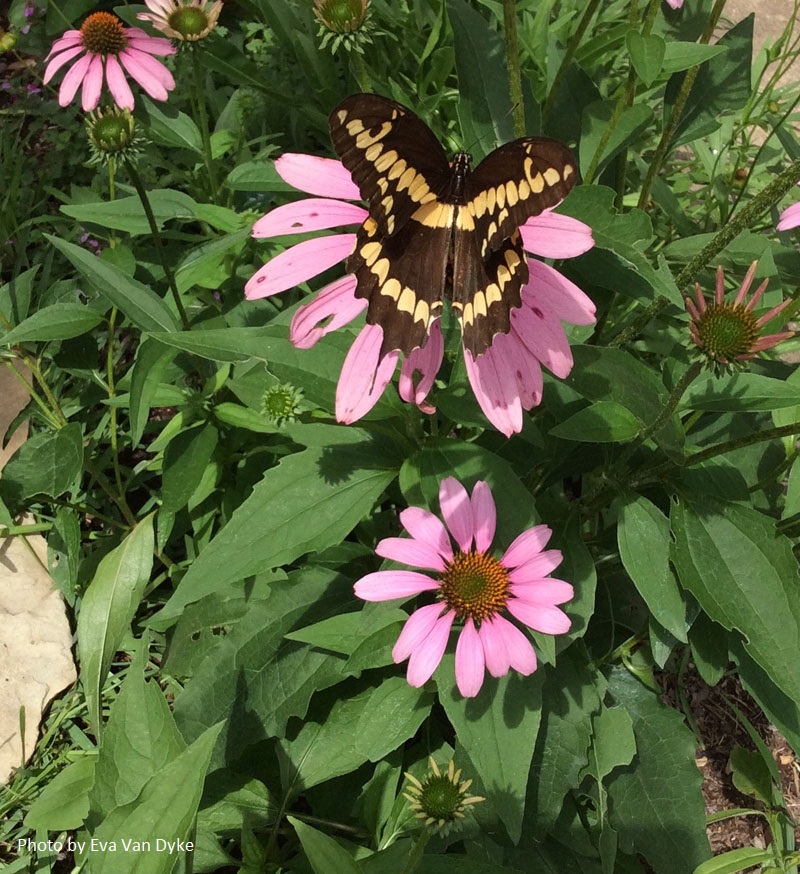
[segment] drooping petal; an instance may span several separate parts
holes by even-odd
[[[316,342],[327,334],[348,324],[365,310],[368,304],[367,300],[355,297],[356,279],[352,274],[348,274],[327,286],[316,295],[313,300],[297,309],[291,322],[289,335],[292,343],[298,348],[304,349],[311,348]]]
[[[406,531],[416,540],[425,543],[443,557],[445,561],[452,561],[453,553],[449,536],[443,522],[435,515],[424,508],[408,507],[401,512],[399,518]]]
[[[478,632],[484,653],[485,665],[491,676],[497,678],[507,674],[510,664],[508,652],[505,643],[504,631],[506,626],[511,624],[501,616],[496,615],[486,619],[482,622]]]
[[[781,213],[777,226],[777,230],[782,232],[796,227],[800,225],[800,201],[790,206]]]
[[[541,368],[537,359],[520,338],[513,324],[512,318],[512,327],[509,333],[495,336],[493,356],[496,368],[502,368],[513,376],[522,409],[531,409],[539,404],[542,398],[543,382]]]
[[[519,229],[524,249],[540,257],[553,258],[569,258],[578,256],[590,250],[594,245],[591,227],[572,217],[545,210],[544,212],[527,220]]]
[[[491,489],[485,481],[477,481],[471,496],[472,513],[475,535],[475,548],[477,552],[484,552],[490,548],[495,534],[496,526],[496,508]]]
[[[410,565],[431,570],[443,571],[445,567],[445,562],[437,550],[433,549],[426,543],[410,538],[389,537],[379,541],[375,549],[376,554],[384,558]]]
[[[147,53],[151,55],[166,56],[172,55],[176,53],[176,49],[169,40],[162,37],[151,36],[147,34],[141,28],[126,28],[126,34],[128,37],[130,47]]]
[[[134,108],[134,99],[133,94],[123,71],[116,57],[109,55],[106,60],[106,81],[115,103],[118,107],[132,111]]]
[[[383,337],[383,330],[377,325],[368,325],[363,328],[350,348],[343,364],[336,391],[335,408],[337,421],[346,424],[351,424],[366,415],[377,402],[393,375],[399,355],[397,351],[387,353],[380,358],[380,353]]]
[[[511,593],[517,598],[531,604],[546,604],[553,605],[566,603],[574,598],[574,590],[572,585],[564,581],[552,578],[548,578],[535,581],[515,584],[511,586]]]
[[[83,46],[83,40],[81,31],[72,29],[65,32],[62,36],[55,40],[45,60],[50,61],[58,53],[79,45]]]
[[[523,563],[510,571],[509,578],[512,583],[524,583],[542,579],[555,569],[563,561],[562,551],[555,549],[544,551],[533,556],[530,560]]]
[[[349,172],[340,161],[310,155],[295,153],[286,153],[275,160],[275,168],[279,175],[286,183],[303,192],[317,196],[338,198],[346,200],[360,200],[361,196],[358,188],[353,181]]]
[[[512,323],[516,334],[537,359],[559,378],[565,378],[571,370],[573,362],[572,352],[564,331],[558,318],[550,311],[543,310],[535,306],[530,306],[524,304],[512,312]]]
[[[571,625],[571,619],[558,607],[549,605],[535,604],[511,597],[506,604],[507,610],[522,623],[539,632],[552,635],[566,633]]]
[[[462,552],[469,552],[472,545],[474,533],[474,525],[471,502],[465,487],[453,477],[447,477],[440,482],[439,497],[439,503],[445,522],[450,533]]]
[[[405,623],[403,628],[392,650],[392,657],[395,663],[400,663],[410,656],[430,634],[447,605],[443,602],[437,602],[422,607],[416,610]]]
[[[363,600],[377,602],[409,597],[425,591],[432,591],[439,588],[439,583],[430,577],[414,571],[391,570],[387,571],[378,571],[364,576],[354,584],[355,595]]]
[[[151,98],[162,101],[167,100],[169,91],[174,89],[175,81],[170,71],[159,61],[145,52],[129,47],[118,54],[118,59],[125,70],[145,91]]]
[[[367,210],[357,205],[328,198],[304,198],[304,199],[277,207],[254,223],[251,234],[255,238],[263,238],[322,230],[336,227],[361,224],[368,216]]]
[[[596,309],[592,300],[576,285],[552,267],[539,261],[529,260],[529,281],[523,288],[521,293],[523,302],[549,312],[559,319],[575,325],[587,325],[595,323]]]
[[[503,619],[506,624],[504,628],[504,641],[509,658],[510,667],[523,675],[529,675],[535,672],[537,668],[537,658],[531,642],[526,635],[511,623]]]
[[[547,525],[538,525],[523,532],[515,538],[506,551],[501,559],[501,564],[508,569],[512,569],[531,561],[540,554],[550,538],[552,531]]]
[[[73,99],[86,74],[93,59],[96,55],[85,54],[77,60],[67,72],[62,81],[59,91],[59,105],[63,107],[67,106]]]
[[[427,637],[416,650],[411,653],[407,673],[407,680],[411,686],[420,687],[430,678],[440,663],[448,642],[454,616],[453,612],[449,611],[440,617]]]
[[[460,634],[457,642],[455,656],[455,673],[457,686],[461,694],[465,697],[473,697],[478,694],[483,682],[485,668],[483,647],[477,631],[471,617],[468,617]]]
[[[522,430],[522,408],[514,376],[507,371],[496,368],[493,356],[493,348],[491,347],[474,361],[469,350],[464,350],[464,358],[468,377],[476,400],[489,421],[507,437]]]
[[[429,393],[442,362],[444,350],[444,343],[438,318],[431,326],[429,335],[424,345],[412,351],[404,360],[401,369],[398,388],[401,398],[408,403],[414,403],[421,406]]]
[[[355,244],[356,235],[352,233],[329,235],[300,242],[274,257],[255,273],[245,285],[245,297],[250,300],[269,296],[284,291],[310,279],[343,260],[351,253]]]
[[[58,70],[75,57],[86,50],[80,43],[54,56],[47,65],[43,80],[44,84],[47,84]]]
[[[90,63],[83,79],[82,90],[82,109],[87,112],[94,110],[99,103],[103,81],[103,63],[101,57],[97,55],[92,55]]]

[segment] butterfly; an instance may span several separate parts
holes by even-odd
[[[496,148],[473,169],[471,155],[458,151],[451,163],[431,129],[407,107],[379,95],[359,93],[345,98],[329,115],[330,130],[334,148],[368,205],[368,217],[358,230],[355,248],[346,261],[346,271],[356,276],[356,296],[368,300],[367,322],[383,328],[381,355],[396,350],[406,355],[425,344],[432,322],[441,315],[446,297],[461,321],[463,345],[476,359],[490,347],[496,335],[510,331],[511,310],[521,305],[521,289],[528,280],[528,268],[518,228],[528,219],[561,202],[578,179],[574,157],[565,145],[545,137],[524,137]]]

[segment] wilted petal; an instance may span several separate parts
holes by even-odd
[[[311,239],[298,243],[271,259],[250,278],[245,286],[245,297],[250,300],[269,296],[284,291],[310,279],[343,260],[353,251],[356,238],[356,234],[336,234]]]
[[[376,554],[384,558],[426,569],[441,571],[445,569],[445,562],[437,550],[433,549],[426,543],[410,538],[391,537],[380,540],[375,549]]]
[[[399,518],[407,532],[415,539],[426,544],[441,555],[447,561],[452,560],[453,554],[450,540],[444,525],[438,517],[424,508],[408,507],[401,512]]]
[[[485,666],[483,648],[472,618],[468,617],[460,634],[457,642],[455,656],[455,673],[457,686],[461,694],[465,697],[473,697],[478,694],[483,682]]]
[[[439,588],[439,583],[430,577],[414,571],[391,570],[374,572],[363,577],[354,584],[355,595],[363,600],[375,602],[404,598],[418,594],[424,591],[432,591]]]
[[[498,335],[494,340],[493,359],[497,369],[502,368],[513,376],[520,401],[523,409],[531,409],[541,402],[543,386],[543,380],[540,365],[534,354],[525,346],[514,328],[512,318],[512,330],[507,334]]]
[[[541,257],[552,258],[569,258],[579,256],[592,248],[594,244],[591,228],[582,222],[571,217],[546,210],[544,212],[527,220],[520,228],[523,246],[525,250]]]
[[[289,335],[292,343],[298,348],[306,349],[311,347],[326,334],[348,324],[367,308],[368,302],[355,296],[356,280],[355,276],[349,274],[327,286],[316,295],[313,300],[297,309],[291,322]]]
[[[471,549],[474,532],[471,502],[465,487],[453,477],[447,477],[440,482],[439,499],[441,511],[448,529],[462,552],[467,552]]]
[[[277,207],[255,222],[252,229],[252,237],[261,238],[308,232],[362,223],[368,216],[367,210],[354,204],[328,198],[304,198],[304,199]]]
[[[496,508],[491,489],[485,481],[477,481],[471,495],[472,512],[475,534],[475,549],[479,552],[484,552],[490,548],[495,534],[496,526]]]
[[[391,379],[399,356],[399,352],[390,352],[380,357],[380,352],[383,339],[383,330],[377,325],[368,324],[361,331],[349,350],[344,362],[337,386],[335,404],[337,421],[350,425],[367,414],[377,402]]]
[[[303,192],[324,197],[331,197],[349,200],[361,200],[361,195],[349,172],[340,161],[316,156],[296,153],[288,153],[279,157],[275,162],[275,168],[279,175],[286,183]]]
[[[523,532],[515,538],[506,551],[501,559],[502,566],[512,569],[531,561],[540,554],[552,535],[551,529],[546,525],[538,525]]]
[[[404,358],[399,379],[399,394],[404,401],[421,405],[425,400],[434,382],[443,358],[444,344],[439,322],[437,319],[431,326],[428,338],[423,346],[416,349]]]

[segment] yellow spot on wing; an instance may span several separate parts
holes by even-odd
[[[485,299],[488,306],[489,306],[502,300],[502,294],[500,289],[497,284],[492,283],[486,288]]]
[[[398,279],[392,278],[382,284],[380,288],[380,293],[390,297],[394,300],[397,301],[401,293],[402,289]]]
[[[516,183],[513,180],[506,184],[506,198],[509,206],[513,207],[519,201],[519,195]]]
[[[453,225],[455,206],[451,204],[443,204],[435,201],[420,206],[413,214],[412,218],[416,221],[425,226],[431,228],[447,228]]]
[[[400,159],[388,170],[387,177],[391,180],[395,179],[401,176],[406,170],[407,165],[405,159]]]
[[[377,278],[379,285],[383,285],[386,281],[386,280],[390,266],[389,260],[385,258],[381,258],[372,268],[372,272]]]
[[[553,186],[561,181],[561,175],[556,168],[551,167],[544,171],[544,178],[546,182],[549,186]]]
[[[397,309],[402,312],[406,312],[413,315],[415,311],[417,299],[415,293],[410,288],[405,287],[397,300]]]
[[[374,143],[366,149],[365,156],[368,161],[372,162],[376,160],[380,155],[383,149],[382,145],[379,143]]]
[[[398,181],[398,190],[402,191],[404,189],[410,186],[417,176],[417,174],[413,167],[408,167]]]
[[[377,242],[371,242],[362,246],[360,253],[366,264],[371,267],[372,265],[379,256],[381,251],[381,245]]]
[[[429,324],[431,317],[430,309],[425,301],[419,300],[417,302],[414,314],[414,321],[419,321],[427,326]]]

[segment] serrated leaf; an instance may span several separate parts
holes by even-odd
[[[637,754],[632,766],[624,771],[616,770],[607,781],[611,822],[618,832],[622,848],[631,847],[646,858],[657,874],[693,874],[695,868],[709,857],[710,851],[705,829],[704,803],[701,789],[702,777],[695,763],[695,737],[685,725],[681,714],[662,704],[656,695],[622,668],[613,668],[609,678],[609,690],[618,703],[626,709],[633,722]]]
[[[152,569],[154,544],[153,519],[152,515],[142,520],[128,535],[123,542],[102,559],[92,580],[85,592],[78,617],[78,649],[81,666],[81,682],[85,691],[90,719],[97,734],[102,730],[100,693],[114,655],[137,609]]]
[[[57,303],[38,311],[0,338],[0,345],[6,346],[24,342],[68,339],[79,336],[91,330],[104,320],[102,315],[87,306],[75,303]]]

